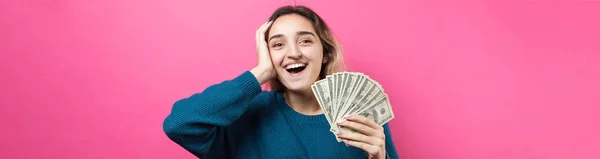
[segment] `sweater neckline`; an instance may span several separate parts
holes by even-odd
[[[283,94],[283,92],[276,92],[276,97],[278,102],[279,108],[280,106],[283,113],[290,121],[291,122],[302,124],[315,124],[323,126],[329,126],[329,124],[324,114],[312,115],[308,115],[302,114],[292,109],[287,103]]]

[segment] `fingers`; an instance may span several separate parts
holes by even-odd
[[[373,129],[363,124],[357,122],[346,120],[341,120],[337,122],[338,125],[349,129],[354,130],[366,135],[374,135],[376,131]]]
[[[349,115],[339,122],[338,123],[340,126],[357,131],[360,133],[337,132],[337,136],[343,140],[343,142],[350,146],[356,147],[361,149],[368,153],[369,157],[376,156],[381,156],[385,151],[385,134],[383,130],[383,127],[376,123],[372,120],[363,116],[359,115]]]
[[[269,26],[272,22],[273,21],[269,21],[267,22],[266,22],[259,27],[256,32],[258,36],[259,33],[264,33]]]
[[[337,135],[337,136],[345,140],[349,140],[354,141],[367,143],[374,146],[380,146],[381,139],[374,136],[372,137],[359,133],[351,133],[345,132],[347,133],[341,132],[339,132],[335,134]]]
[[[265,40],[264,36],[266,31],[272,23],[272,21],[269,21],[261,25],[257,31],[256,32],[257,43],[260,40]]]
[[[359,132],[360,133],[348,133],[338,132],[337,136],[345,140],[357,141],[358,142],[367,143],[374,146],[380,146],[384,144],[385,138],[385,134],[383,130],[383,127],[375,123],[374,121],[362,116],[358,115],[351,115],[342,120],[337,124],[343,127]]]
[[[363,116],[359,115],[349,115],[351,116],[344,117],[344,119],[338,122],[338,126],[339,125],[345,128],[354,130],[360,133],[338,132],[335,134],[344,141],[343,142],[350,146],[356,147],[362,149],[367,152],[371,156],[381,156],[384,151],[385,147],[385,134],[383,130],[383,127],[376,123],[372,120]]]
[[[269,22],[265,22],[264,25],[263,23],[259,29],[260,32],[264,33],[272,23],[274,21],[267,21]]]
[[[376,123],[372,120],[363,116],[359,115],[350,115],[344,119],[351,121],[352,121],[363,124],[373,129],[378,130],[383,130],[383,127],[380,125]]]
[[[369,136],[374,136],[378,137],[383,138],[385,137],[382,126],[381,126],[377,124],[373,121],[365,117],[358,115],[351,115],[342,120],[340,120],[337,124],[346,128],[354,130]]]
[[[344,141],[347,145],[359,148],[363,150],[369,154],[369,156],[373,156],[378,155],[378,154],[381,149],[380,147],[375,146],[368,144],[364,142],[355,141],[349,140],[344,140]]]

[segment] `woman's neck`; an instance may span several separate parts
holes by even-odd
[[[308,89],[307,91],[297,92],[288,90],[284,92],[285,99],[288,105],[294,110],[302,114],[307,115],[314,115],[321,114],[323,113],[313,93],[312,94],[312,90]]]

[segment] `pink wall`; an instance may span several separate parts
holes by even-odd
[[[480,1],[462,2],[410,0],[382,2],[355,0],[336,1],[300,0],[295,3],[311,6],[324,17],[341,39],[351,71],[362,71],[381,82],[390,95],[397,119],[390,121],[396,145],[402,159],[595,159],[600,158],[600,34],[600,3],[586,0],[540,1]],[[167,138],[162,131],[162,122],[175,100],[199,91],[210,85],[233,77],[255,65],[254,32],[279,5],[294,4],[293,0],[234,1],[98,0],[2,0],[0,4],[0,106],[0,158],[146,158],[195,158]]]

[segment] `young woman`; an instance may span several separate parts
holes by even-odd
[[[280,159],[312,158],[316,159],[327,158],[372,158],[377,159],[398,158],[388,125],[381,126],[362,116],[352,114],[337,124],[361,133],[336,133],[344,141],[339,143],[330,131],[330,126],[311,89],[312,84],[328,75],[342,70],[340,66],[342,59],[341,50],[325,22],[312,10],[303,6],[285,6],[276,10],[266,23],[257,30],[256,35],[258,65],[232,79],[210,86],[203,91],[177,101],[173,106],[172,111],[164,122],[163,128],[169,138],[198,157],[205,159],[212,158],[275,158]],[[260,86],[269,81],[272,91],[263,91]]]

